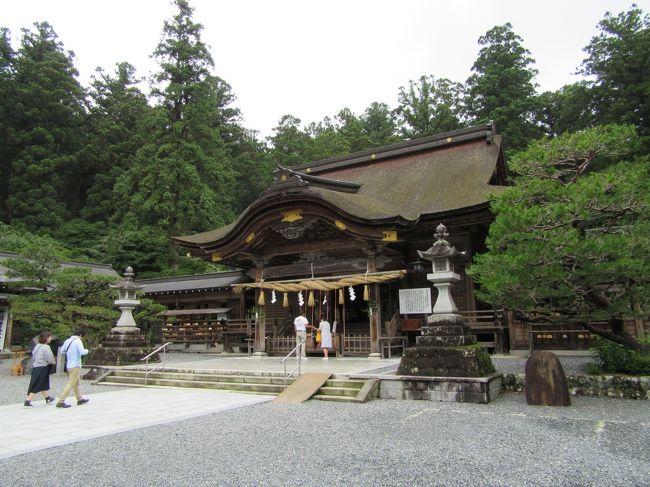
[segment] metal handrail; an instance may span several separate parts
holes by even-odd
[[[281,361],[284,365],[284,388],[286,389],[287,385],[287,381],[297,370],[299,378],[301,374],[301,358],[298,354],[297,350],[306,343],[306,339],[305,341],[300,341]],[[287,372],[287,360],[294,352],[296,353],[297,363],[298,363],[297,367],[292,370],[288,375]]]
[[[156,349],[146,356],[139,360],[141,361],[145,361],[145,386],[148,382],[148,375],[152,372],[162,367],[162,371],[164,372],[164,368],[166,356],[166,352],[167,346],[174,342],[167,342]],[[157,365],[150,370],[149,370],[148,366],[149,358],[157,353],[162,350],[163,354],[163,359],[160,364]]]

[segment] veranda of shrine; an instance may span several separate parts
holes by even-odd
[[[475,285],[465,271],[474,255],[485,250],[485,240],[493,217],[489,208],[489,195],[502,190],[508,182],[501,138],[491,125],[482,125],[339,157],[276,170],[273,184],[230,225],[200,234],[173,238],[176,244],[185,252],[238,269],[209,275],[143,280],[144,294],[167,306],[158,338],[178,349],[232,352],[237,349],[259,355],[284,355],[296,345],[292,319],[303,309],[311,323],[317,324],[320,315],[334,324],[333,355],[392,356],[413,344],[426,317],[426,307],[435,301],[436,291],[425,276],[432,270],[419,260],[417,251],[431,247],[436,226],[442,222],[450,232],[449,243],[467,254],[454,264],[462,279],[453,289],[453,299],[473,332],[488,350],[500,353],[527,353],[530,349],[587,350],[593,338],[588,331],[572,324],[536,324],[517,321],[511,312],[493,309],[475,298]],[[640,336],[650,323],[632,319],[626,325],[633,336]],[[306,347],[309,354],[322,355],[311,333]]]

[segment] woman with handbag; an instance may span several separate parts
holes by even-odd
[[[331,327],[330,323],[321,316],[319,325],[318,330],[318,334],[320,334],[320,346],[322,350],[324,355],[322,360],[328,360],[328,349],[332,347],[332,340]]]
[[[55,359],[52,351],[49,345],[52,339],[51,333],[47,332],[41,332],[38,339],[38,343],[32,351],[32,357],[33,363],[31,373],[31,377],[27,397],[23,406],[30,407],[34,406],[31,402],[35,395],[41,391],[47,405],[54,402],[55,398],[50,395],[50,370],[55,366]]]

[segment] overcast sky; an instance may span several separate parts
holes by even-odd
[[[579,79],[574,73],[584,57],[582,50],[598,32],[596,26],[608,10],[614,13],[628,10],[633,2],[614,0],[549,0],[542,2],[519,0],[445,1],[399,0],[189,0],[195,9],[194,20],[204,25],[202,40],[211,47],[216,73],[231,85],[244,118],[244,126],[268,136],[284,113],[296,116],[305,124],[334,115],[346,106],[359,115],[375,100],[396,107],[398,89],[425,73],[464,83],[479,52],[478,38],[494,26],[510,22],[535,60],[540,91],[554,90]],[[35,21],[47,21],[52,25],[66,49],[74,51],[81,82],[85,87],[97,65],[112,73],[117,62],[127,61],[136,67],[140,76],[148,75],[157,68],[150,56],[160,38],[163,21],[174,16],[175,10],[168,0],[5,0],[0,3],[0,27],[10,28],[14,39],[13,48],[19,48],[20,28],[31,28]],[[650,0],[638,0],[635,4],[650,14]]]

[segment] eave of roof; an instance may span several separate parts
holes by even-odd
[[[230,288],[234,284],[238,284],[250,281],[243,271],[216,273],[203,275],[181,276],[141,280],[136,281],[143,286],[142,292],[146,295],[157,294],[163,294],[179,292],[194,292],[203,290],[226,289]]]

